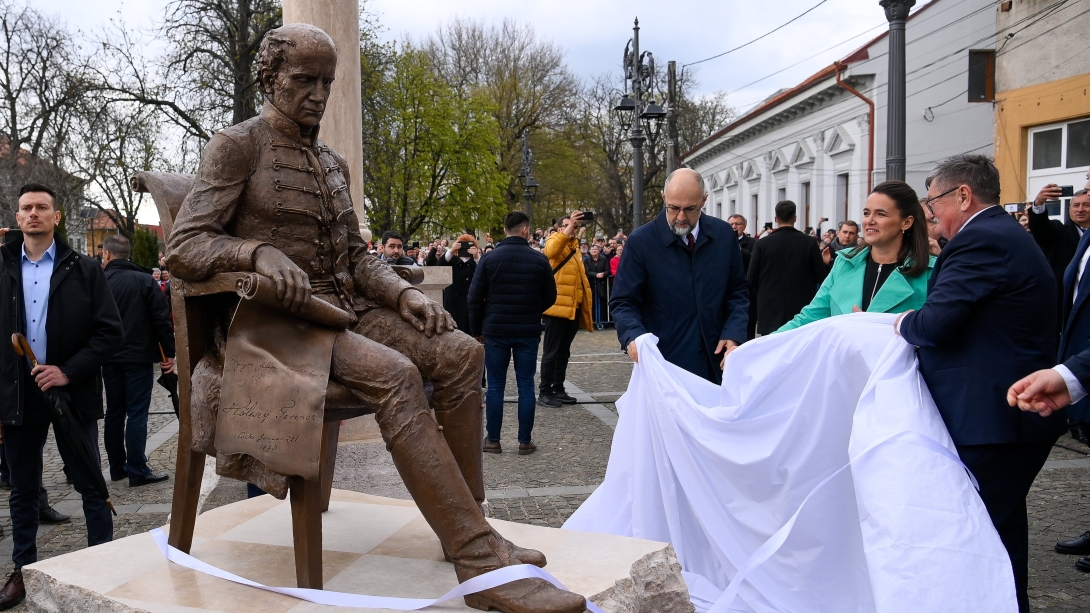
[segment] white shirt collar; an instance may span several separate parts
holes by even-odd
[[[961,227],[958,231],[960,232],[962,230],[971,222],[978,216],[983,213],[998,205],[991,205],[984,208],[972,215]]]

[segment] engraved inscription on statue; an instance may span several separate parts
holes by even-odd
[[[251,455],[273,470],[285,474],[317,479],[320,453],[320,439],[325,393],[328,382],[328,369],[313,367],[329,361],[330,343],[268,343],[269,338],[297,338],[299,333],[321,336],[328,336],[330,331],[245,299],[240,304],[231,327],[224,365],[224,380],[235,384],[224,386],[217,423],[216,448],[221,453]]]

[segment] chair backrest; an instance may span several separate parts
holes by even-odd
[[[151,172],[138,172],[131,177],[130,182],[132,189],[137,192],[150,193],[157,208],[165,239],[169,239],[173,225],[184,199],[189,192],[196,176],[191,174]]]

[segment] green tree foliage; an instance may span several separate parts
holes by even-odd
[[[157,237],[144,227],[137,227],[132,237],[130,259],[135,263],[148,268],[153,268],[158,266],[158,242]]]
[[[364,157],[363,172],[364,204],[370,224],[376,235],[386,230],[397,230],[407,239],[424,228],[431,234],[451,233],[497,226],[506,212],[503,193],[508,181],[497,167],[498,129],[487,100],[476,94],[460,95],[436,73],[428,55],[406,44],[399,50],[391,50],[389,61],[365,62],[364,81],[372,88],[364,93]]]

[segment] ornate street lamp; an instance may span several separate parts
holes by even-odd
[[[522,166],[518,176],[522,181],[524,189],[523,193],[523,197],[525,201],[525,211],[532,223],[532,201],[540,184],[534,178],[532,174],[533,168],[533,155],[528,144],[528,132],[524,131],[523,135],[522,154]]]
[[[889,49],[887,117],[887,136],[886,179],[904,181],[906,173],[906,110],[905,23],[916,0],[880,0],[879,4],[884,8],[889,27]]]
[[[639,26],[636,18],[633,29],[633,36],[626,46],[623,58],[623,65],[625,76],[625,92],[613,110],[620,116],[622,131],[628,134],[628,139],[633,148],[633,230],[642,225],[643,201],[643,145],[648,139],[653,143],[658,137],[667,112],[653,99],[654,81],[654,58],[652,53],[648,51],[641,53],[639,46]]]

